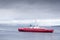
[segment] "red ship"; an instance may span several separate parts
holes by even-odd
[[[53,29],[41,28],[33,27],[29,27],[31,28],[18,28],[18,31],[23,32],[38,32],[49,33],[53,33],[54,30]]]

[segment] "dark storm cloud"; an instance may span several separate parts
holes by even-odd
[[[37,19],[53,19],[54,18],[54,19],[57,18],[58,19],[60,18],[60,1],[59,0],[0,0],[0,11],[2,8],[3,10],[10,10],[11,13],[7,13],[7,11],[5,13],[2,14],[6,14],[5,16],[2,17],[5,18],[5,16],[7,17],[9,17],[7,18],[8,19],[8,18],[12,18],[12,19],[34,19],[37,18]],[[13,11],[12,13],[11,11]],[[7,15],[8,14],[8,16]],[[6,14],[7,13],[7,14]],[[12,16],[12,17],[11,17]]]
[[[60,1],[58,0],[0,0],[0,8],[7,8],[5,7],[9,8],[15,6],[15,7],[21,5],[21,4],[25,4],[26,6],[26,4],[31,5],[35,5],[33,4],[38,5],[40,4],[41,6],[42,4],[45,5],[51,5],[49,6],[56,4],[57,5],[58,4],[59,6],[60,2],[59,4]],[[17,6],[17,4],[18,4],[18,5]]]

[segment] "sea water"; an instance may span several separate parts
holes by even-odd
[[[50,27],[54,29],[54,32],[52,33],[42,33],[30,32],[19,32],[18,29],[20,26],[3,26],[5,25],[1,26],[0,24],[0,40],[60,40],[60,30],[59,32],[60,28],[60,27]]]

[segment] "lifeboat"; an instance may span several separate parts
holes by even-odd
[[[49,33],[53,33],[54,30],[53,29],[41,28],[36,28],[30,27],[32,28],[18,28],[18,31],[23,32],[38,32]]]

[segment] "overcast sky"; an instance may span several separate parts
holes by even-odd
[[[0,20],[14,20],[27,19],[60,19],[60,1],[58,0],[0,0]]]

